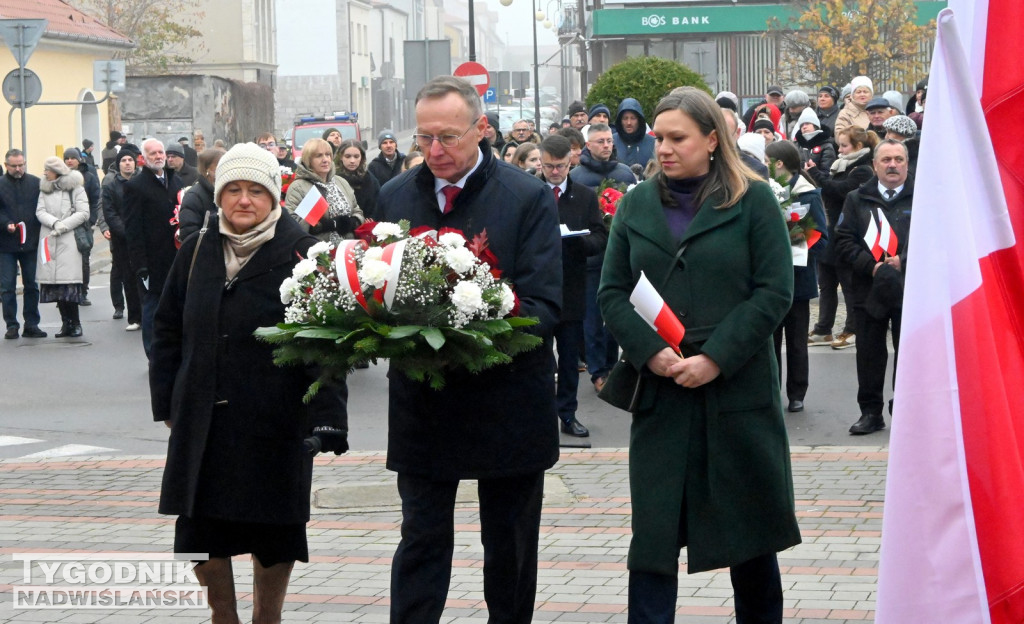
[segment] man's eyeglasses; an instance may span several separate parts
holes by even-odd
[[[542,163],[542,170],[550,172],[561,171],[567,169],[570,165],[570,163]]]
[[[429,151],[434,141],[438,141],[443,147],[450,148],[456,147],[464,136],[469,133],[475,125],[474,122],[462,135],[446,134],[438,136],[423,134],[414,134],[412,135],[415,142],[423,152]]]
[[[529,128],[515,128],[514,127],[513,132],[518,133],[529,132]]]
[[[273,148],[277,146],[276,142],[271,141],[269,142],[262,142],[258,143],[258,147],[266,149],[269,148]]]

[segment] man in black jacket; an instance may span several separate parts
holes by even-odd
[[[542,166],[542,178],[552,190],[558,209],[560,222],[570,231],[590,230],[588,235],[562,237],[562,307],[560,319],[554,330],[558,361],[556,400],[562,433],[577,437],[588,437],[590,431],[576,419],[579,372],[580,346],[583,342],[583,321],[584,317],[587,257],[602,257],[607,241],[607,234],[596,193],[586,186],[572,182],[568,175],[571,158],[571,145],[565,137],[556,135],[547,137],[540,145]]]
[[[122,319],[127,301],[127,322],[126,331],[138,331],[141,327],[141,302],[135,274],[131,269],[123,207],[125,186],[136,172],[136,153],[129,149],[122,149],[116,162],[117,170],[109,173],[102,183],[102,212],[109,231],[109,237],[112,260],[110,275],[110,289],[115,319]]]
[[[400,173],[405,155],[398,151],[397,139],[391,130],[383,130],[378,137],[378,146],[380,153],[368,164],[368,170],[382,186]]]
[[[484,243],[496,255],[503,277],[510,281],[520,301],[521,315],[540,319],[532,331],[544,339],[544,345],[515,357],[514,362],[475,374],[453,370],[440,391],[392,369],[389,378],[389,437],[387,467],[398,473],[397,482],[402,502],[402,538],[392,561],[391,622],[438,623],[449,589],[454,540],[454,503],[460,479],[478,480],[480,525],[484,554],[484,593],[492,622],[525,623],[532,619],[536,591],[537,557],[544,473],[559,458],[551,335],[560,313],[561,266],[557,211],[551,190],[538,179],[496,159],[483,135],[487,123],[476,88],[460,78],[445,76],[429,81],[416,96],[416,140],[425,156],[425,165],[405,173],[382,187],[377,210],[381,221],[408,219],[412,226],[460,229],[467,238]]]
[[[847,196],[840,219],[835,229],[837,259],[852,266],[852,296],[856,310],[858,401],[862,416],[850,429],[850,434],[861,435],[884,429],[883,406],[883,391],[887,359],[886,335],[891,323],[894,352],[893,381],[898,354],[901,323],[903,280],[909,236],[913,195],[913,180],[908,178],[908,157],[906,147],[898,141],[886,139],[875,148],[873,163],[875,176]],[[889,410],[891,416],[893,406],[890,400]]]
[[[186,164],[193,168],[197,167],[198,161],[198,152],[190,146],[188,137],[183,136],[178,138],[177,142],[181,146],[184,153],[184,160]]]
[[[181,182],[170,168],[166,168],[166,157],[163,144],[158,139],[147,139],[142,146],[145,167],[129,180],[124,189],[123,217],[127,236],[131,265],[135,269],[142,302],[142,329],[144,350],[149,358],[155,311],[166,279],[177,251],[174,240],[175,226],[171,224],[178,194],[182,187]]]
[[[166,148],[165,152],[167,161],[167,167],[175,172],[176,177],[180,180],[183,188],[189,187],[195,184],[198,180],[198,173],[195,167],[189,165],[186,161],[185,153],[181,145],[176,143],[169,143]]]
[[[25,156],[20,150],[12,149],[5,154],[5,173],[0,179],[0,298],[6,328],[5,339],[18,338],[17,301],[16,293],[18,266],[21,268],[24,301],[22,313],[24,321],[22,336],[40,338],[48,335],[39,328],[39,289],[36,280],[37,254],[40,226],[35,214],[39,193],[39,178],[26,173]]]

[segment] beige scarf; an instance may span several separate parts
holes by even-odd
[[[850,165],[871,152],[871,148],[866,147],[844,155],[839,155],[830,168],[830,172],[833,174],[845,172]]]
[[[219,231],[223,238],[223,244],[226,272],[226,281],[230,282],[261,246],[273,238],[276,228],[276,224],[282,213],[282,209],[278,206],[271,211],[265,220],[243,233],[238,233],[227,219],[222,209],[219,214]]]

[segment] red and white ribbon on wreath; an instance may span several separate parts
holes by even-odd
[[[336,271],[340,278],[344,275],[344,280],[347,284],[358,302],[364,309],[368,311],[367,304],[358,277],[358,267],[355,258],[355,251],[360,248],[364,249],[368,247],[367,243],[361,239],[345,240],[340,249],[341,253],[336,255]]]
[[[386,246],[383,251],[382,257],[382,261],[388,264],[389,268],[384,286],[375,292],[375,297],[381,302],[390,310],[392,306],[399,281],[399,276],[407,240],[402,240]]]

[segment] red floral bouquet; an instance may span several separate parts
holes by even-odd
[[[617,207],[618,202],[624,195],[628,189],[625,184],[609,179],[604,179],[597,189],[598,199],[600,208],[603,214],[604,223],[607,229],[610,229]]]
[[[541,345],[542,339],[523,330],[537,323],[537,319],[518,317],[518,300],[498,269],[496,257],[488,247],[486,230],[469,240],[459,230],[419,228],[410,231],[409,222],[392,223],[368,221],[355,231],[358,239],[314,244],[281,286],[282,302],[287,305],[284,324],[257,329],[256,336],[278,346],[274,353],[276,364],[317,364],[323,373],[306,394],[310,398],[323,383],[341,379],[358,364],[385,359],[415,381],[428,381],[434,389],[443,387],[445,370],[463,369],[475,372],[510,361],[514,355]]]
[[[284,207],[286,194],[290,185],[295,179],[295,173],[291,168],[284,166],[280,166],[281,184],[281,206]]]

